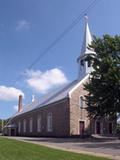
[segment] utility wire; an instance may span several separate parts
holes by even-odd
[[[77,18],[64,30],[52,43],[39,55],[28,67],[28,69],[32,69],[33,66],[41,60],[39,59],[42,59],[45,55],[49,53],[50,49],[52,49],[59,41],[73,29],[79,22],[85,14],[86,14],[96,6],[99,1],[100,3],[100,0],[93,0],[88,6],[87,8],[83,10]],[[15,83],[19,82],[17,81],[20,80],[22,76],[20,75],[15,81]],[[10,118],[9,122],[11,120]]]
[[[54,47],[61,39],[75,27],[79,22],[83,16],[87,13],[89,12],[87,11],[89,11],[101,0],[96,0],[92,1],[92,2],[86,9],[82,11],[78,17],[65,29],[53,42],[40,54],[31,64],[28,68],[29,69],[31,69],[37,62],[38,64],[38,61],[42,58],[48,53],[50,49]]]
[[[33,66],[39,62],[46,54],[50,53],[49,51],[65,36],[78,24],[85,14],[86,14],[96,6],[99,1],[100,3],[100,0],[93,0],[86,9],[84,9],[76,19],[62,32],[56,39],[52,42],[51,43],[37,58],[27,67],[28,70],[33,68]],[[15,82],[19,81],[21,78],[21,74],[16,80]]]

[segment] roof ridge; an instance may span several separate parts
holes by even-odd
[[[15,116],[17,116],[33,110],[44,106],[50,104],[51,104],[60,100],[62,100],[62,99],[67,97],[68,95],[69,97],[69,91],[80,81],[77,79],[73,81],[65,85],[65,86],[54,92],[52,90],[50,97],[49,95],[50,93],[47,94],[42,96],[33,102],[27,105],[23,108],[23,111],[19,112],[17,112]]]
[[[65,90],[67,89],[65,88],[69,88],[69,86],[74,82],[78,80],[75,80],[71,82],[65,86],[61,89],[60,88],[57,92],[56,90],[56,93],[52,93],[54,94],[52,95],[47,99],[46,98],[46,102],[45,100],[41,105],[47,102],[48,101],[50,101],[54,96],[58,96],[59,94]],[[49,94],[49,93],[48,92],[48,94]]]

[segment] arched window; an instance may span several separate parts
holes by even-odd
[[[30,118],[29,125],[30,132],[33,132],[33,120],[34,119]]]
[[[41,122],[41,115],[38,115],[37,122],[37,131],[40,132],[41,132],[41,125],[42,127]]]
[[[91,61],[89,59],[87,63],[89,68],[90,66],[91,68]]]
[[[81,66],[84,66],[84,60],[81,60],[80,62]]]
[[[25,134],[26,130],[26,120],[24,120],[23,123],[23,131]]]
[[[52,113],[48,113],[47,118],[47,130],[48,132],[52,132],[53,128],[52,127]]]
[[[83,96],[80,96],[79,102],[80,108],[83,108],[84,106],[84,101]]]

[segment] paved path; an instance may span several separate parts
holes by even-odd
[[[59,149],[76,152],[77,153],[83,153],[93,155],[106,157],[110,158],[114,160],[120,160],[120,140],[112,138],[102,138],[87,139],[73,138],[43,138],[19,137],[8,137],[11,138],[16,139],[22,141],[26,141],[32,143],[46,146],[54,148]]]

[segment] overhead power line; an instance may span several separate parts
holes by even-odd
[[[53,41],[40,55],[29,65],[28,69],[31,69],[34,65],[40,61],[40,59],[42,59],[45,55],[49,53],[50,49],[52,49],[62,38],[66,35],[78,24],[82,17],[96,6],[99,1],[100,3],[100,0],[93,0],[88,6],[87,8],[83,10],[80,14],[67,28]],[[23,76],[21,75],[16,79],[15,83]],[[14,116],[10,118],[6,125],[6,127],[8,123],[9,125],[9,123],[13,118]]]
[[[56,39],[52,42],[51,43],[37,58],[29,65],[28,69],[31,69],[35,64],[39,62],[39,60],[43,58],[47,53],[48,55],[48,53],[60,40],[76,26],[84,15],[93,8],[95,7],[100,0],[93,0],[86,9],[84,9],[76,19],[62,32]]]
[[[32,69],[34,65],[40,61],[40,59],[42,59],[46,54],[50,53],[49,51],[64,37],[66,35],[77,25],[86,13],[87,13],[94,8],[97,4],[97,3],[101,1],[102,0],[93,0],[80,14],[66,29],[52,42],[50,44],[36,59],[26,68],[28,69]],[[22,75],[18,76],[16,80],[15,79],[14,84],[18,82],[22,77]]]
[[[98,2],[102,1],[100,0],[94,0],[87,6],[88,7],[84,9],[77,18],[75,18],[71,24],[58,36],[55,40],[51,42],[49,46],[36,58],[27,68],[28,69],[32,69],[34,65],[38,63],[46,54],[50,53],[49,51],[61,40],[76,26],[78,24],[85,14],[86,14],[96,6]],[[21,75],[16,79],[15,83],[21,79]]]

